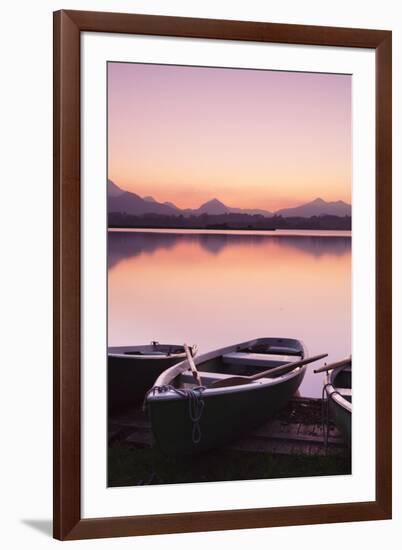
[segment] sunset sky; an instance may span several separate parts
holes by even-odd
[[[303,203],[318,198],[351,202],[351,76],[272,71],[119,63],[108,63],[108,177],[122,188],[142,196],[151,195],[160,202],[171,201],[180,207],[195,208],[215,196],[229,206],[274,210]]]

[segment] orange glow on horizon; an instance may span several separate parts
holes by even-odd
[[[231,190],[226,190],[200,183],[200,190],[196,192],[191,190],[178,189],[173,185],[169,185],[158,193],[154,193],[152,184],[138,184],[129,179],[120,178],[109,175],[111,180],[124,190],[138,194],[142,197],[151,196],[160,203],[170,202],[182,209],[188,208],[195,209],[211,199],[217,199],[230,208],[263,209],[271,211],[275,211],[285,208],[295,207],[320,198],[328,202],[341,200],[351,205],[351,186],[344,195],[339,195],[337,182],[328,183],[323,187],[316,185],[306,185],[301,193],[291,196],[281,196],[282,185],[274,194],[271,186],[272,196],[267,197],[263,201],[261,187],[243,186],[238,182]]]

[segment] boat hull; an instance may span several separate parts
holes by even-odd
[[[350,447],[352,438],[352,413],[346,410],[334,400],[330,399],[329,402],[329,414],[331,419],[340,430],[341,430],[345,440],[346,444]]]
[[[288,379],[272,385],[252,384],[245,386],[239,386],[221,394],[210,394],[204,393],[202,397],[204,401],[204,407],[199,423],[199,432],[189,413],[189,399],[149,400],[148,405],[148,412],[151,422],[156,445],[163,453],[170,455],[179,455],[203,452],[224,445],[254,429],[266,421],[285,406],[300,386],[305,373],[304,367]],[[199,443],[194,441],[194,435],[200,435]]]
[[[111,354],[108,358],[108,409],[109,413],[113,413],[123,411],[129,408],[141,405],[147,391],[152,387],[155,380],[164,370],[177,363],[182,359],[178,356],[145,359],[134,357],[112,356]]]
[[[182,361],[186,356],[183,345],[153,342],[149,345],[139,345],[108,347],[108,371],[107,375],[108,391],[108,412],[113,414],[142,404],[147,391],[152,387],[156,378],[168,368]],[[192,345],[190,349],[193,356],[197,354],[197,345]]]
[[[352,390],[351,365],[332,371],[327,375],[325,387],[328,401],[328,407],[329,417],[341,431],[344,436],[345,442],[350,448],[352,439]]]

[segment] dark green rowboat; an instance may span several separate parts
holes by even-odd
[[[239,376],[251,376],[269,369],[305,358],[306,354],[305,348],[299,340],[284,338],[260,338],[227,347],[207,353],[195,358],[194,362],[201,378],[201,386],[197,385],[189,369],[191,364],[186,360],[168,369],[159,376],[146,398],[146,404],[156,444],[163,453],[176,455],[196,453],[223,445],[257,427],[286,405],[299,387],[305,374],[306,366],[297,367],[290,371],[278,376],[261,378],[246,384],[223,387],[212,387],[212,383]]]
[[[183,360],[186,356],[183,345],[169,344],[161,344],[157,342],[152,342],[148,345],[111,347],[108,348],[108,407],[109,413],[119,412],[131,407],[142,403],[146,393],[153,385],[156,378],[169,367]],[[194,356],[197,350],[197,346],[192,346],[191,351]]]
[[[352,422],[352,362],[351,360],[344,365],[328,372],[325,381],[325,390],[328,401],[329,416],[343,433],[347,444],[351,446]]]

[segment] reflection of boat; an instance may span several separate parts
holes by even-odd
[[[329,371],[326,377],[324,386],[328,402],[328,408],[329,416],[342,431],[345,437],[346,443],[350,446],[351,442],[352,420],[352,359],[342,361],[339,366]]]
[[[148,389],[152,386],[155,379],[167,368],[183,360],[186,356],[183,345],[169,344],[161,344],[152,341],[150,345],[108,347],[108,405],[109,411],[123,410],[128,407],[141,403]],[[198,348],[194,345],[191,349],[194,356]]]
[[[277,411],[284,407],[297,390],[305,375],[306,365],[294,366],[290,363],[303,359],[302,363],[313,361],[306,358],[306,349],[299,340],[284,338],[262,338],[227,347],[207,353],[195,358],[194,362],[187,360],[168,369],[159,376],[146,398],[148,412],[157,446],[167,454],[184,454],[202,451],[219,446],[254,428],[268,419]],[[202,385],[196,383],[194,379],[198,372]],[[280,373],[274,367],[284,366]]]

